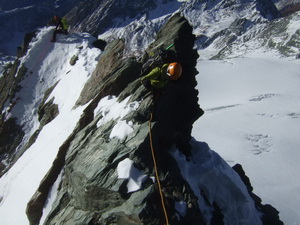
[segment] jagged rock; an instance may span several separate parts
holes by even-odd
[[[1,177],[19,156],[15,154],[15,150],[22,140],[24,133],[21,126],[16,123],[16,118],[9,118],[9,110],[16,104],[19,99],[15,98],[15,94],[19,91],[21,87],[18,83],[23,79],[28,69],[24,66],[20,66],[20,61],[17,59],[15,62],[7,67],[3,74],[5,75],[0,78],[0,107],[1,111],[0,124],[0,133],[1,137],[0,144],[1,142],[0,153],[0,158],[6,161],[6,165],[2,164],[0,172]],[[3,107],[6,102],[10,104],[7,111],[4,112]]]
[[[8,100],[12,92],[13,94],[15,87],[15,76],[21,61],[17,60],[14,63],[7,66],[5,71],[3,73],[4,76],[0,77],[0,85],[1,89],[0,96],[0,103],[1,111],[2,113],[4,103]]]
[[[46,103],[45,102],[58,82],[57,82],[45,92],[44,98],[38,109],[39,118],[40,124],[39,128],[33,133],[25,145],[20,149],[16,152],[15,150],[20,143],[25,134],[21,126],[16,123],[16,118],[11,118],[7,119],[7,114],[2,114],[0,122],[0,158],[5,159],[8,165],[0,164],[0,176],[2,176],[22,155],[36,140],[38,136],[44,125],[45,125],[54,119],[58,115],[59,111],[57,105],[53,103],[54,99],[52,99]],[[11,89],[6,89],[12,91],[6,98],[14,99],[15,92],[21,87],[18,84],[13,82]],[[28,71],[23,65],[19,70],[19,72],[16,81],[20,81],[26,73]],[[14,105],[19,99],[16,99],[10,103],[10,110]]]
[[[214,202],[213,205],[214,210],[213,215],[211,222],[211,225],[215,224],[218,225],[224,225],[224,220],[223,222],[224,217],[222,213],[222,211],[218,205]]]
[[[25,34],[24,41],[23,39],[23,44],[21,46],[17,47],[17,54],[18,58],[19,58],[25,55],[26,54],[30,43],[33,37],[34,38],[36,36],[35,32],[33,32]]]
[[[103,40],[99,39],[97,40],[92,43],[94,47],[101,49],[100,50],[104,51],[105,48],[107,44],[107,42]]]
[[[148,124],[150,113],[154,113],[151,125],[153,146],[156,152],[160,178],[163,185],[163,192],[165,197],[171,224],[204,224],[201,211],[194,193],[184,179],[180,175],[177,163],[169,155],[168,150],[174,145],[185,154],[189,155],[192,124],[204,113],[198,105],[195,76],[197,72],[195,67],[198,54],[194,48],[195,38],[189,25],[186,20],[176,14],[158,34],[156,40],[146,51],[150,52],[161,47],[165,47],[174,42],[174,48],[178,53],[178,59],[185,69],[182,78],[169,84],[164,95],[153,106],[150,95],[140,83],[138,76],[141,64],[135,59],[124,56],[124,40],[116,40],[106,47],[100,59],[97,68],[85,87],[77,104],[82,105],[88,104],[75,130],[61,147],[53,165],[28,205],[27,212],[31,224],[38,224],[51,186],[63,169],[63,179],[53,209],[46,220],[45,224],[60,224],[64,223],[77,224],[160,224],[164,223],[164,217],[161,208],[157,185],[148,179],[144,182],[141,190],[131,193],[127,193],[126,185],[127,181],[118,179],[115,171],[119,162],[126,158],[132,159],[137,168],[149,175],[153,175],[153,162],[151,158],[149,143],[150,139]],[[133,123],[134,131],[123,140],[108,137],[118,121],[112,120],[98,127],[98,122],[102,119],[102,115],[94,116],[94,110],[101,99],[108,95],[118,95],[118,101],[122,101],[130,97],[129,104],[135,101],[139,102],[139,108],[122,119]],[[224,43],[229,44],[235,40],[236,36],[241,34],[247,26],[247,20],[237,20],[227,29],[220,32],[210,38],[203,36],[203,42],[210,44],[220,36],[227,35]],[[257,202],[258,209],[263,213],[263,224],[281,224],[278,217],[278,212],[270,206],[263,206],[260,199],[256,195],[250,194]],[[39,111],[41,126],[51,121],[58,114],[58,109],[52,100],[40,106]],[[157,1],[151,1],[137,4],[129,1],[120,1],[112,6],[116,13],[122,13],[122,9],[131,7],[135,10],[141,7],[146,11]],[[223,209],[215,202],[211,203],[206,199],[207,203],[213,210],[211,225],[224,224]],[[86,26],[81,26],[90,31],[99,32],[99,27],[104,30],[110,23],[104,14],[99,20],[104,23],[93,23],[94,27]],[[187,214],[181,218],[176,216],[175,201],[183,201],[187,203]],[[271,1],[257,1],[261,9],[266,10],[264,15],[273,17],[277,12],[268,6]],[[223,8],[233,8],[237,1],[213,1],[212,4],[220,2]],[[84,19],[82,24],[90,25],[95,16],[84,18],[85,12],[75,19]],[[89,7],[95,4],[102,5],[114,3],[96,0],[84,2]],[[39,132],[37,129],[28,144],[32,144]],[[128,10],[129,17],[135,16],[134,11]],[[18,82],[15,82],[14,90],[18,91]],[[203,199],[208,198],[203,193]],[[25,71],[24,67],[18,71]],[[5,88],[2,84],[1,91]],[[161,3],[169,2],[166,0]]]
[[[38,110],[39,116],[40,125],[43,126],[52,121],[59,113],[58,107],[57,104],[53,104],[54,98],[53,98],[41,107],[39,107],[39,112]]]
[[[46,101],[58,82],[57,82],[45,92],[44,97],[38,108],[38,119],[40,123],[40,125],[38,129],[32,134],[28,141],[20,151],[17,156],[20,157],[36,140],[37,139],[40,132],[46,124],[52,121],[59,113],[58,105],[53,103],[54,99],[55,98],[53,98],[46,103]]]
[[[77,55],[73,55],[71,58],[69,63],[71,64],[69,65],[73,65],[71,66],[75,65],[78,59],[78,56]]]
[[[247,29],[248,27],[252,25],[252,22],[244,18],[242,19],[237,19],[231,24],[229,28],[232,32],[238,36],[242,35]]]
[[[11,118],[2,123],[0,123],[0,157],[3,158],[7,158],[7,161],[9,165],[14,158],[14,151],[21,141],[24,135],[24,133],[20,125],[17,124],[15,118]],[[0,168],[0,178],[6,171],[8,166],[3,164]]]
[[[58,107],[57,104],[55,104],[53,103],[54,99],[55,98],[53,98],[46,103],[46,101],[51,93],[58,83],[59,82],[57,82],[45,92],[44,97],[41,103],[38,108],[38,119],[40,123],[40,129],[42,129],[42,127],[53,120],[59,113]]]
[[[43,201],[44,197],[43,194],[41,192],[37,191],[32,198],[28,203],[28,205],[26,213],[31,215],[29,219],[29,223],[32,224],[39,224],[40,219],[42,215],[42,211],[39,209],[43,208],[44,200]]]
[[[134,225],[138,224],[155,225],[165,224],[166,219],[163,212],[158,185],[151,178],[155,173],[152,150],[155,156],[155,161],[158,167],[158,174],[167,211],[168,219],[172,225],[195,224],[205,224],[202,210],[199,205],[199,200],[187,181],[182,177],[180,168],[168,150],[175,147],[188,157],[191,146],[190,147],[192,124],[204,113],[198,104],[198,92],[195,88],[197,84],[195,77],[198,73],[195,68],[198,56],[197,51],[194,47],[195,37],[192,32],[192,28],[185,18],[176,13],[158,33],[156,39],[146,51],[150,52],[161,47],[165,47],[174,42],[173,47],[183,68],[183,74],[179,80],[170,82],[163,93],[153,105],[151,96],[145,88],[140,84],[139,75],[141,64],[134,59],[123,57],[124,44],[123,40],[115,40],[106,47],[95,71],[86,85],[78,102],[81,105],[89,103],[75,129],[59,150],[58,154],[51,168],[28,205],[26,211],[31,225],[39,224],[42,210],[41,206],[45,204],[50,188],[63,169],[62,180],[55,200],[44,224],[48,225],[65,223],[72,224],[118,224]],[[114,98],[110,95],[117,96],[118,101],[128,101],[126,105],[138,104],[138,108],[125,116],[123,120],[132,124],[132,132],[123,138],[109,137],[118,121],[114,119],[103,122],[105,112],[94,115],[94,111],[100,100],[109,95],[107,99]],[[138,191],[128,192],[126,179],[118,179],[117,167],[125,159],[130,159],[138,170],[147,175]],[[210,202],[211,196],[207,196],[204,189],[201,196],[207,207],[213,211],[210,220],[212,225],[219,225],[224,223],[224,209],[216,202]],[[245,205],[249,204],[242,190],[235,186],[234,182],[230,180],[228,190],[233,186],[233,193],[237,194],[236,199],[241,198]],[[179,215],[175,205],[179,202],[185,202],[186,206],[185,214]],[[209,148],[206,144],[200,151],[207,152],[210,158]],[[264,215],[270,219],[275,212],[271,210]],[[226,185],[227,177],[222,185]],[[278,218],[274,217],[275,225]],[[263,222],[269,224],[267,219]]]
[[[188,151],[189,146],[188,142],[190,141],[192,125],[203,113],[202,109],[198,106],[198,92],[195,88],[197,84],[195,76],[198,73],[195,68],[196,66],[198,55],[197,51],[193,48],[195,41],[195,37],[192,33],[192,28],[186,20],[177,13],[161,30],[157,35],[157,41],[150,45],[149,49],[159,47],[163,42],[167,46],[172,43],[176,44],[174,48],[178,55],[178,60],[181,64],[183,68],[183,74],[179,81],[175,81],[166,87],[166,93],[163,97],[159,99],[159,105],[156,109],[155,116],[158,120],[158,128],[160,136],[159,139],[163,139],[164,143],[176,144],[178,148],[184,151]]]
[[[118,95],[131,81],[135,80],[138,76],[141,65],[133,60],[127,60],[123,58],[124,44],[124,40],[113,40],[105,49],[100,58],[97,66],[91,77],[85,85],[77,102],[78,105],[83,105],[85,104],[97,96],[98,102],[100,98],[109,95]]]
[[[82,92],[83,97],[78,101],[81,105],[93,99],[82,118],[80,123],[83,128],[80,132],[74,133],[74,139],[70,139],[70,144],[66,157],[63,182],[52,211],[48,216],[45,224],[57,224],[69,217],[69,223],[86,224],[90,223],[99,224],[107,224],[111,223],[120,224],[127,220],[126,224],[160,224],[164,219],[157,187],[152,181],[145,182],[142,190],[132,193],[127,193],[126,180],[119,180],[116,174],[116,169],[119,162],[126,158],[131,158],[137,167],[146,173],[153,174],[153,164],[149,147],[148,125],[149,109],[151,105],[151,97],[140,83],[138,77],[142,65],[132,59],[124,59],[122,54],[124,46],[123,40],[117,40],[108,45],[100,59],[98,66]],[[178,174],[180,174],[176,163],[165,150],[175,144],[182,149],[188,151],[188,143],[193,122],[203,113],[198,105],[195,76],[197,72],[195,67],[198,54],[193,48],[195,39],[191,27],[186,20],[177,13],[157,35],[157,41],[150,46],[149,51],[161,45],[168,45],[173,42],[175,50],[179,52],[178,58],[184,69],[182,77],[179,82],[174,82],[166,89],[166,93],[157,104],[155,111],[156,121],[153,125],[153,141],[156,151],[163,153],[157,156],[160,169],[160,175],[164,184],[170,212],[170,220],[177,224],[179,219],[175,216],[174,198],[191,199],[188,211],[189,217],[181,221],[196,221],[200,224],[202,220],[198,205],[195,197],[186,183]],[[108,135],[116,124],[113,120],[97,128],[97,123],[103,116],[99,115],[92,120],[92,113],[100,99],[107,95],[119,95],[119,101],[131,96],[130,101],[142,101],[137,110],[127,116],[126,120],[135,121],[134,130],[124,141],[116,138],[111,139]],[[37,221],[35,206],[40,204],[41,198],[33,198],[28,207],[27,211],[30,221]],[[46,176],[41,185],[50,184]],[[168,164],[162,163],[163,157],[168,157]],[[39,196],[40,188],[35,196]],[[184,190],[179,196],[180,191],[173,190]],[[62,157],[59,161],[65,161]]]
[[[256,7],[259,12],[260,10],[261,15],[270,20],[281,17],[280,16],[280,14],[278,10],[272,0],[260,0],[256,1]]]
[[[46,92],[44,99],[39,108],[39,119],[41,123],[40,129],[37,129],[29,139],[29,141],[25,144],[23,148],[16,150],[17,147],[20,143],[25,134],[21,126],[16,123],[16,118],[9,118],[10,111],[19,100],[21,98],[15,98],[16,94],[22,87],[20,83],[28,73],[28,69],[21,62],[19,58],[26,54],[30,43],[33,37],[35,37],[35,32],[31,32],[26,34],[24,38],[22,46],[19,48],[18,57],[13,64],[8,65],[3,73],[3,75],[0,79],[0,108],[2,113],[0,120],[0,129],[1,137],[0,144],[1,142],[0,159],[6,161],[6,165],[2,164],[1,167],[0,176],[10,168],[13,164],[35,141],[40,131],[44,125],[52,120],[58,113],[58,107],[51,101],[44,105],[45,102],[49,95],[51,90],[55,87],[55,85]],[[5,113],[3,109],[5,103],[10,103],[9,107],[7,107]]]

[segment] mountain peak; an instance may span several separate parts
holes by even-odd
[[[233,143],[228,138],[240,119],[240,109],[262,105],[270,99],[284,98],[286,91],[281,85],[269,85],[284,90],[256,94],[249,97],[250,104],[245,103],[245,90],[238,90],[259,87],[260,91],[268,91],[256,74],[260,68],[259,59],[246,61],[250,51],[262,47],[264,51],[279,51],[284,55],[293,55],[298,48],[297,15],[275,20],[279,14],[271,1],[263,0],[199,1],[154,0],[145,2],[88,0],[83,1],[66,15],[72,28],[69,35],[59,35],[56,43],[50,42],[54,27],[41,28],[29,35],[14,63],[7,65],[0,80],[1,95],[0,146],[1,168],[0,191],[0,221],[8,225],[23,224],[59,224],[65,221],[74,224],[164,224],[167,219],[172,224],[249,224],[282,225],[278,211],[270,205],[263,205],[261,199],[254,192],[250,181],[240,164],[232,168],[227,164],[242,160],[248,174],[249,167],[244,158],[254,160],[261,159],[260,154],[272,154],[274,137],[256,130],[249,134],[247,123],[233,138],[244,140],[242,147],[224,148],[227,163],[203,141],[192,139],[192,133],[202,140],[202,135],[213,132],[211,142],[222,145],[217,152],[224,150],[222,144]],[[169,46],[177,61],[183,66],[183,74],[179,79],[170,81],[157,99],[141,83],[141,68],[154,53]],[[295,110],[284,114],[252,111],[255,122],[292,118],[294,122],[299,117]],[[210,131],[212,125],[222,126],[231,117],[230,127],[222,130]],[[254,180],[253,186],[260,196],[266,188]],[[232,74],[228,68],[240,68],[236,80],[231,80]],[[202,118],[202,106],[203,96],[206,100],[206,118]],[[251,180],[264,177],[264,173],[254,176],[250,166]],[[239,81],[251,81],[251,87],[240,85]],[[243,70],[244,62],[249,63],[247,74]],[[226,97],[230,91],[237,94],[232,98]],[[245,61],[230,59],[241,55]],[[95,40],[102,45],[101,49],[96,48]],[[206,122],[206,128],[202,128],[202,119]],[[269,84],[273,78],[264,80]],[[93,32],[93,36],[82,31]],[[12,218],[11,213],[20,215]],[[223,133],[226,138],[219,140]],[[259,81],[252,83],[257,76]],[[288,75],[294,82],[296,78]],[[18,199],[18,208],[14,203]],[[230,90],[223,88],[230,85]],[[201,73],[199,77],[196,67]]]
[[[165,89],[165,93],[156,100],[153,105],[151,95],[140,83],[139,74],[141,66],[140,62],[122,56],[124,45],[122,39],[109,43],[99,60],[98,67],[90,78],[91,82],[87,82],[85,89],[95,89],[90,86],[101,82],[96,95],[92,91],[81,104],[88,104],[74,131],[60,148],[57,158],[52,167],[41,183],[38,189],[28,204],[27,214],[31,224],[37,224],[42,214],[40,206],[45,204],[50,188],[57,177],[61,176],[62,181],[52,208],[46,219],[45,224],[57,224],[68,219],[69,223],[83,223],[104,224],[113,222],[117,224],[163,224],[167,219],[172,224],[219,224],[220,218],[232,225],[232,218],[245,224],[262,224],[260,217],[261,203],[253,200],[249,191],[238,175],[215,153],[204,143],[197,142],[191,138],[192,125],[203,113],[198,104],[195,76],[197,72],[195,68],[198,56],[197,52],[194,48],[195,37],[187,20],[176,13],[159,31],[156,39],[146,51],[150,52],[162,46],[166,47],[173,43],[173,49],[178,55],[178,60],[184,69],[180,80],[171,82]],[[219,195],[217,187],[226,191],[226,197]],[[118,129],[126,129],[126,134],[118,135]],[[167,208],[167,214],[163,215],[163,207]],[[266,210],[263,215],[267,218],[273,215],[268,215]],[[64,167],[63,176],[58,168]],[[159,175],[151,180],[157,170]],[[164,197],[158,197],[160,189]],[[232,205],[233,198],[238,205]],[[166,202],[162,206],[161,199]],[[222,208],[228,208],[223,213]],[[162,187],[157,184],[160,180]],[[273,220],[280,224],[280,220]],[[111,106],[108,111],[107,104]],[[200,172],[195,174],[194,170]]]

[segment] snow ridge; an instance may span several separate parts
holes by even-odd
[[[220,8],[221,0],[216,6],[210,5],[211,10],[207,10],[208,5],[201,4],[197,1],[190,1],[174,9],[182,12],[194,27],[194,32],[198,38],[198,48],[200,56],[197,66],[199,73],[198,77],[199,103],[207,113],[194,124],[193,135],[196,140],[204,140],[228,162],[221,161],[222,168],[214,168],[215,160],[222,160],[216,153],[210,150],[206,154],[202,154],[201,149],[206,148],[204,143],[194,142],[194,152],[191,162],[184,163],[183,156],[175,150],[171,151],[181,168],[181,172],[199,196],[199,205],[205,205],[199,192],[204,190],[209,197],[210,203],[217,202],[232,201],[237,203],[229,209],[224,220],[226,224],[238,224],[233,215],[237,213],[250,224],[260,224],[259,215],[255,213],[253,203],[246,194],[245,188],[238,179],[236,174],[231,173],[227,164],[241,163],[253,184],[254,192],[262,198],[264,203],[271,204],[280,211],[280,217],[287,224],[299,224],[300,218],[296,210],[300,201],[299,182],[297,178],[299,169],[299,128],[300,118],[299,97],[300,79],[299,72],[300,62],[294,59],[299,46],[291,42],[298,39],[298,12],[289,18],[273,21],[272,24],[283,24],[284,30],[270,29],[269,21],[258,14],[250,0],[248,5],[237,4],[234,11],[230,8]],[[32,145],[10,171],[0,179],[0,224],[28,224],[25,212],[26,205],[53,161],[59,147],[73,130],[85,107],[73,108],[83,87],[96,65],[100,51],[90,46],[94,39],[91,35],[83,33],[75,33],[67,37],[61,36],[56,44],[49,43],[52,33],[52,28],[41,28],[27,55],[21,60],[29,70],[29,74],[22,82],[23,89],[18,93],[20,99],[10,116],[16,116],[27,133],[21,147],[39,126],[36,109],[43,97],[45,91],[55,83],[59,82],[49,97],[59,106],[60,115],[43,128],[36,143]],[[114,21],[119,27],[110,28],[98,37],[109,41],[116,38],[126,38],[127,54],[139,55],[154,39],[155,33],[174,12],[158,16],[162,12],[152,12],[124,25],[121,21]],[[223,42],[225,35],[215,38],[215,34],[228,29],[236,20],[244,17],[247,21],[243,34],[239,35],[234,43]],[[222,171],[229,179],[221,181],[238,184],[242,191],[228,190],[229,196],[222,196],[215,193],[226,193],[214,186],[209,176],[210,172],[218,175]],[[120,120],[111,137],[125,138],[135,125],[128,123],[124,123],[119,115]],[[288,58],[282,58],[278,51],[287,46],[292,51],[286,51]],[[73,55],[78,55],[79,59],[74,67],[67,63]],[[234,208],[247,200],[249,208]],[[207,60],[221,53],[220,61]],[[205,217],[209,222],[211,213],[208,208]],[[128,111],[134,110],[137,104],[127,107]],[[211,44],[207,45],[200,39],[211,40]],[[109,105],[103,104],[108,108],[104,111],[109,113]],[[249,218],[245,212],[251,212]]]
[[[91,44],[94,39],[90,34],[77,34],[66,37],[61,36],[56,44],[51,43],[52,28],[42,28],[38,34],[36,39],[32,44],[27,56],[22,59],[24,64],[29,68],[29,75],[23,82],[23,88],[18,94],[20,99],[15,108],[11,112],[11,116],[17,117],[20,123],[26,131],[26,135],[23,144],[39,126],[38,117],[36,109],[44,95],[44,92],[56,82],[59,82],[52,92],[48,99],[54,98],[54,102],[58,104],[60,113],[53,121],[43,127],[36,142],[30,147],[8,172],[0,180],[0,217],[1,224],[27,224],[26,205],[38,187],[40,182],[47,172],[56,156],[59,148],[71,133],[80,117],[85,106],[74,109],[75,104],[80,94],[84,84],[96,66],[98,57],[101,52],[95,48],[91,48]],[[68,62],[73,54],[77,54],[79,59],[73,68]],[[14,212],[18,212],[18,216],[13,216]]]

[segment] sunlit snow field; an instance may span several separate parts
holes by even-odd
[[[248,57],[231,59],[219,61],[199,61],[197,67],[199,73],[197,77],[199,94],[199,103],[206,113],[194,124],[193,135],[197,140],[206,142],[214,150],[218,153],[231,165],[238,163],[242,165],[254,188],[254,193],[261,197],[264,204],[272,204],[280,213],[280,217],[284,224],[291,225],[300,224],[300,217],[298,212],[300,203],[300,181],[299,177],[300,167],[299,161],[300,155],[300,61],[289,58],[279,58],[270,54],[253,54]]]

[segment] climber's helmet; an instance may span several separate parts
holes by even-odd
[[[54,16],[53,18],[55,21],[59,21],[59,17],[58,16]]]
[[[170,78],[173,80],[176,80],[181,76],[182,72],[182,67],[179,63],[175,62],[171,63],[170,63],[167,70],[167,75],[171,77]]]

